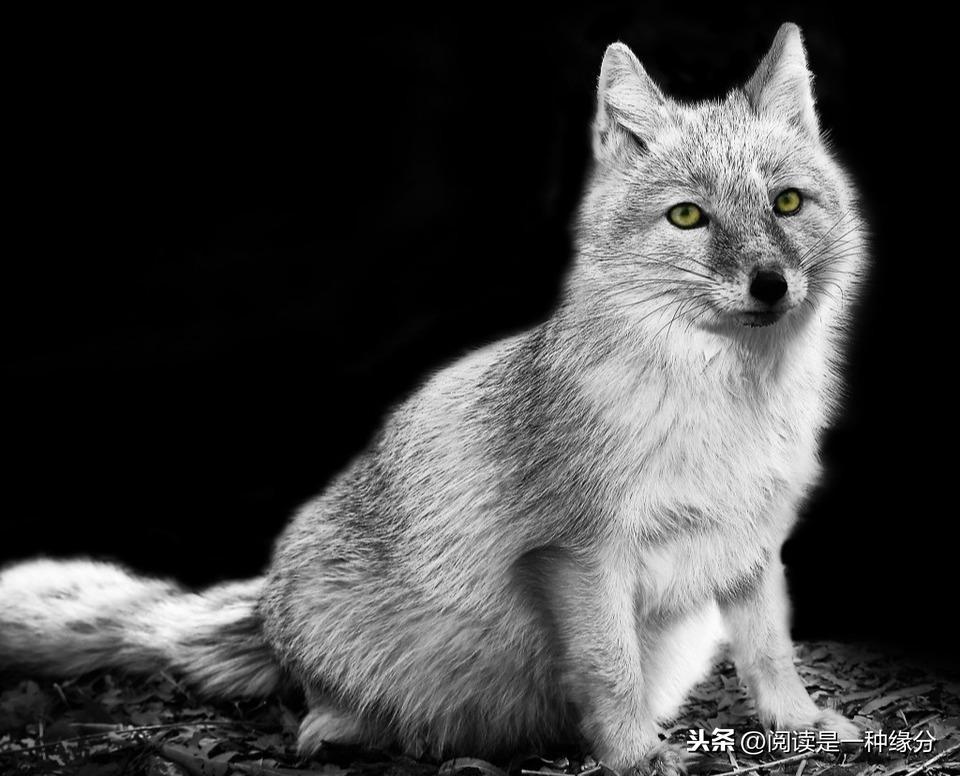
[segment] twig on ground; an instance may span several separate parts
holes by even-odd
[[[911,731],[927,723],[939,718],[940,714],[936,713],[924,718],[910,726]]]
[[[922,772],[931,765],[942,759],[948,755],[960,749],[960,744],[956,744],[931,758],[915,768],[907,772],[904,776],[913,776]]]
[[[459,769],[470,768],[476,769],[486,776],[506,776],[506,772],[487,761],[475,758],[464,757],[448,760],[441,764],[438,772],[440,776],[444,776],[456,773]]]
[[[198,776],[204,776],[237,772],[251,776],[322,776],[322,772],[314,770],[294,769],[268,766],[252,762],[217,762],[206,757],[197,755],[180,747],[166,744],[161,744],[155,748],[158,755],[178,765],[189,773]]]
[[[266,728],[266,726],[235,720],[217,721],[180,722],[131,727],[122,725],[110,725],[108,729],[97,732],[66,738],[17,749],[0,749],[0,756],[7,755],[17,755],[29,752],[53,748],[62,745],[103,738],[113,735],[119,735],[123,736],[143,732],[180,728],[201,727],[216,727],[233,726]],[[96,723],[83,723],[89,725]]]
[[[52,686],[58,694],[64,705],[69,708],[70,705],[62,688],[60,684],[55,681]]]
[[[713,774],[710,776],[737,776],[740,774],[748,773],[800,760],[804,760],[810,757],[809,751],[804,753],[795,755],[765,763],[762,763],[737,770],[724,772],[719,774]]]

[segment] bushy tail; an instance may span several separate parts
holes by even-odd
[[[206,695],[226,698],[258,696],[270,693],[277,686],[281,672],[275,657],[263,638],[256,605],[263,578],[215,586],[201,593],[188,592],[172,582],[135,576],[115,565],[89,561],[57,561],[41,559],[15,565],[0,571],[0,668],[24,669],[65,677],[97,669],[114,669],[145,673],[167,668]]]

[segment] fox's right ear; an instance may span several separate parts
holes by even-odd
[[[665,99],[659,88],[648,75],[635,55],[624,43],[611,44],[606,50],[601,67],[597,96],[598,106],[594,126],[593,143],[594,155],[597,160],[611,160],[624,155],[631,147],[644,149],[665,118]]]

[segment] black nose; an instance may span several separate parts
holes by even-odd
[[[762,302],[773,305],[787,293],[788,285],[785,278],[781,272],[774,270],[759,270],[753,279],[750,286],[750,292],[753,297]]]

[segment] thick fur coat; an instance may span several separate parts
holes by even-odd
[[[684,106],[665,97],[624,44],[610,45],[602,63],[593,143],[595,163],[576,223],[576,255],[556,311],[545,323],[446,366],[392,412],[369,447],[294,518],[279,540],[266,577],[195,595],[97,563],[37,561],[9,568],[0,575],[0,660],[66,674],[109,665],[135,670],[170,663],[198,686],[216,695],[269,693],[283,672],[304,687],[310,707],[299,736],[306,752],[327,740],[398,744],[407,751],[490,756],[583,735],[596,755],[615,768],[670,773],[681,767],[678,755],[659,745],[657,722],[668,718],[708,667],[725,624],[739,669],[766,721],[782,728],[826,728],[854,737],[853,724],[811,702],[793,666],[780,547],[795,521],[798,507],[819,477],[818,441],[837,404],[839,359],[850,307],[864,272],[864,230],[855,191],[821,136],[799,29],[785,24],[750,82],[718,101]],[[680,228],[670,215],[685,202],[700,215],[694,228]],[[789,212],[778,209],[782,192],[794,192],[803,205]],[[761,271],[779,283],[775,299],[756,285]]]

